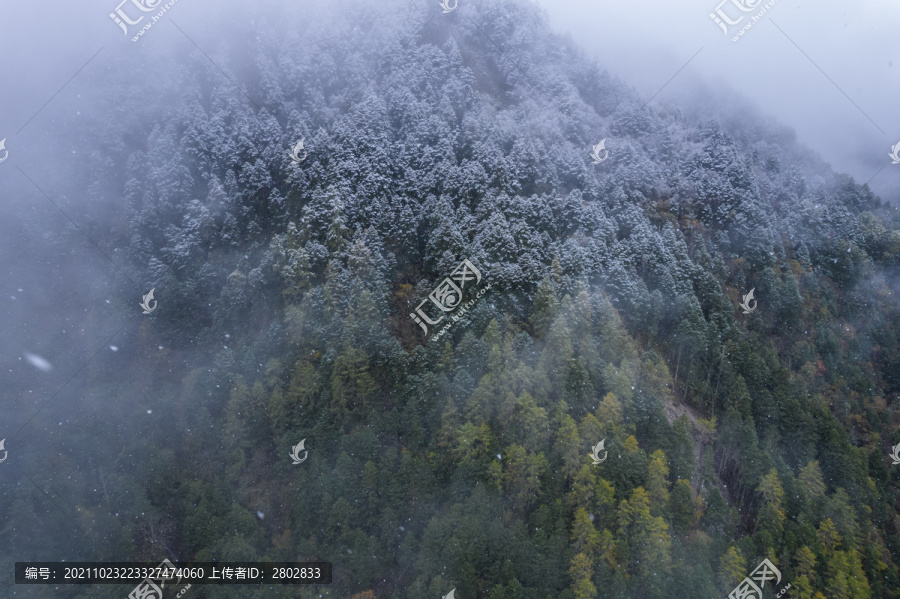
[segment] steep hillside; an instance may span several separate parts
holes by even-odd
[[[100,540],[85,559],[324,560],[335,564],[335,584],[318,589],[205,587],[196,597],[442,597],[502,599],[724,597],[766,557],[778,568],[794,599],[900,598],[900,471],[887,456],[900,439],[900,313],[897,300],[900,220],[865,187],[830,170],[781,127],[756,114],[721,112],[699,122],[658,98],[651,103],[560,39],[527,1],[471,0],[446,14],[434,3],[344,5],[307,19],[277,15],[255,24],[252,44],[227,35],[209,53],[228,78],[189,44],[152,69],[171,69],[165,101],[148,100],[138,75],[122,74],[109,104],[136,107],[127,129],[98,116],[93,147],[129,207],[128,222],[103,234],[161,303],[132,339],[142,348],[113,382],[97,377],[91,389],[105,397],[149,396],[172,417],[165,429],[140,429],[139,414],[121,416],[138,433],[117,437],[105,468],[109,494],[99,505],[74,488],[68,493]],[[303,438],[310,457],[298,466],[287,455]],[[447,279],[461,287],[467,312],[447,293]],[[22,488],[16,502],[43,501],[34,489]],[[595,465],[590,454],[602,439],[607,458]],[[739,306],[752,288],[757,309],[748,313]]]

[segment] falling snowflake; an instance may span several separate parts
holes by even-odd
[[[44,372],[50,372],[53,368],[52,364],[48,361],[40,356],[26,352],[25,351],[24,355],[26,359],[31,365],[40,370]]]

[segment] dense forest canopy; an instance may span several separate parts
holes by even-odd
[[[67,229],[36,255],[62,253],[84,233],[116,262],[119,319],[96,342],[116,333],[121,350],[101,353],[67,392],[79,395],[80,427],[40,431],[30,459],[32,479],[18,480],[1,505],[3,552],[21,559],[331,561],[335,582],[323,587],[193,587],[187,598],[354,597],[492,599],[725,597],[764,560],[777,567],[792,599],[900,599],[900,472],[888,456],[900,439],[900,304],[900,222],[894,209],[796,143],[790,131],[751,109],[685,107],[645,99],[551,31],[541,13],[526,0],[460,0],[459,9],[443,13],[438,2],[338,3],[328,8],[292,8],[248,25],[255,35],[198,38],[162,54],[147,48],[144,70],[90,73],[105,99],[61,134],[84,141],[79,170],[51,175],[48,185],[84,195],[95,208],[119,203],[114,220],[87,209],[83,231]],[[410,315],[466,259],[490,289],[435,343]],[[14,588],[20,597],[119,597],[121,587]],[[11,380],[10,403],[24,414],[36,404],[20,380]],[[159,310],[140,316],[136,299],[153,287]],[[295,466],[288,455],[302,439],[309,458]],[[602,138],[609,156],[599,163],[589,153]],[[748,314],[738,306],[752,288],[757,308]],[[69,327],[91,330],[93,310]],[[145,404],[166,417],[150,427]],[[73,474],[52,476],[47,463]],[[290,154],[302,138],[301,162]]]

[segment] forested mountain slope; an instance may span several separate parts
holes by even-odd
[[[162,106],[134,75],[124,75],[109,105],[133,109],[127,130],[115,119],[97,119],[95,153],[129,208],[128,220],[105,230],[104,239],[155,292],[162,308],[145,319],[134,341],[153,348],[117,375],[115,395],[152,395],[172,414],[166,428],[130,435],[109,457],[104,484],[113,491],[100,504],[71,488],[69,498],[102,541],[84,559],[317,560],[334,562],[335,584],[321,588],[210,587],[190,591],[198,597],[442,597],[454,588],[457,599],[725,597],[765,557],[778,567],[793,599],[900,598],[900,471],[887,456],[900,437],[896,400],[900,396],[899,221],[866,187],[836,173],[759,114],[721,112],[698,122],[659,100],[647,101],[555,35],[532,4],[518,0],[461,0],[459,9],[444,15],[437,3],[342,5],[314,19],[278,18],[252,24],[254,41],[224,36],[210,54],[233,82],[186,44],[181,59],[165,58],[170,96]],[[491,289],[437,342],[409,315],[466,258]],[[310,457],[294,466],[287,454],[303,438]],[[609,158],[595,165],[590,149],[605,137]],[[759,308],[746,315],[738,305],[752,288]],[[589,453],[603,439],[609,458],[595,466]],[[302,137],[307,158],[296,165],[289,152]],[[110,382],[97,380],[96,393],[113,395]],[[17,502],[45,500],[24,488]]]

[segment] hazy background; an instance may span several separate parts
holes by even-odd
[[[799,141],[820,153],[836,172],[845,172],[863,183],[884,168],[869,184],[876,193],[896,204],[900,201],[900,165],[890,165],[889,148],[900,141],[900,43],[900,3],[865,0],[850,2],[831,0],[780,0],[736,44],[708,17],[721,0],[681,0],[677,2],[616,0],[538,0],[557,32],[569,32],[575,42],[607,68],[634,86],[649,99],[699,50],[703,49],[656,99],[673,102],[695,84],[726,85],[758,104],[762,110],[796,130]],[[733,16],[737,11],[729,5],[724,9]]]
[[[796,130],[799,140],[820,153],[839,172],[846,172],[862,183],[872,178],[871,187],[885,199],[900,203],[900,165],[890,165],[889,148],[900,140],[900,43],[900,3],[883,1],[779,0],[756,26],[734,44],[709,17],[719,0],[642,1],[622,0],[538,0],[558,33],[567,33],[590,56],[650,98],[702,48],[686,68],[657,96],[656,100],[677,102],[680,95],[699,85],[725,85],[753,100],[765,111]],[[96,52],[101,51],[86,69],[104,69],[112,62],[125,61],[137,69],[145,68],[155,49],[184,37],[170,22],[160,22],[136,44],[125,38],[108,16],[119,0],[86,0],[78,3],[54,0],[41,2],[7,1],[0,5],[0,85],[0,139],[7,137],[7,149],[24,159],[47,152],[50,139],[39,139],[41,131],[50,132],[53,119],[63,117],[79,93],[77,76],[20,134],[15,134]],[[204,44],[216,36],[208,27],[224,19],[237,24],[265,13],[266,2],[178,0],[162,21],[174,20],[189,35],[208,35]],[[0,186],[6,182],[11,169],[0,171]],[[303,0],[312,8],[315,0]]]

